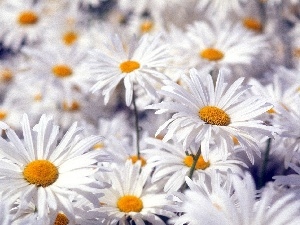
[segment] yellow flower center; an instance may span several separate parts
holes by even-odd
[[[140,30],[142,33],[146,33],[151,31],[154,27],[154,23],[152,21],[148,20],[146,21],[144,21],[140,26]]]
[[[204,49],[204,50],[200,52],[200,56],[205,59],[211,61],[216,61],[221,60],[224,56],[223,52],[220,51],[220,50],[213,48],[208,48]]]
[[[209,161],[207,162],[204,160],[202,155],[201,154],[196,163],[195,169],[199,169],[204,170],[210,166],[210,165]],[[184,164],[189,167],[191,167],[193,163],[194,160],[193,156],[189,155],[184,158]]]
[[[231,121],[229,115],[223,110],[214,106],[206,106],[202,108],[201,108],[198,113],[199,117],[205,122],[212,125],[224,126],[228,126],[229,125]]]
[[[276,111],[272,108],[268,110],[267,113],[272,114],[276,113]]]
[[[59,173],[57,167],[47,160],[36,160],[27,164],[24,169],[23,172],[24,179],[31,184],[33,184],[40,188],[40,186],[45,187],[49,186],[52,184],[58,179]]]
[[[19,14],[18,19],[19,24],[24,25],[32,25],[38,22],[38,18],[39,19],[37,14],[33,11],[27,10],[29,11],[24,11]]]
[[[243,24],[245,28],[246,26],[246,28],[256,32],[261,32],[262,30],[262,25],[259,20],[256,19],[251,17],[247,17],[243,19]]]
[[[102,142],[98,142],[100,143],[97,143],[91,148],[96,149],[101,149],[105,147],[105,144]]]
[[[124,196],[119,198],[117,202],[117,206],[121,212],[126,212],[124,213],[133,212],[140,212],[143,208],[143,203],[141,199],[135,196],[131,195],[126,195]]]
[[[140,68],[140,64],[138,62],[129,60],[129,61],[122,62],[119,67],[120,67],[121,72],[124,73],[129,73],[139,68]]]
[[[53,225],[65,225],[69,224],[69,220],[66,215],[62,213],[58,213],[54,223]]]
[[[7,112],[4,110],[0,110],[0,120],[4,120],[7,116]]]
[[[77,101],[73,101],[70,103],[69,103],[65,101],[64,100],[62,107],[64,111],[67,111],[72,112],[80,110],[80,105]]]
[[[78,37],[77,33],[73,31],[68,31],[70,32],[67,32],[64,34],[62,39],[63,39],[64,44],[69,45],[71,45],[75,43],[78,38]]]
[[[42,99],[42,94],[40,93],[38,93],[34,95],[33,98],[35,102],[40,102]]]
[[[8,82],[12,80],[13,76],[13,74],[11,70],[9,69],[4,69],[0,71],[0,80],[4,82]]]
[[[137,155],[132,155],[134,156],[130,156],[129,159],[131,159],[133,164],[137,162],[138,160],[141,161],[141,166],[145,166],[146,164],[146,160],[142,157],[140,156],[138,159]]]
[[[72,68],[65,64],[58,64],[52,67],[52,73],[57,77],[62,78],[67,77],[71,75],[72,75],[73,71]]]
[[[300,48],[295,48],[293,51],[293,55],[298,58],[300,58]]]

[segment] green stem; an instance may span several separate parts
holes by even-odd
[[[201,154],[201,145],[200,145],[198,150],[195,156],[193,156],[193,163],[191,167],[189,172],[189,176],[188,176],[191,180],[193,175],[193,174],[195,170],[197,162]]]
[[[193,157],[193,163],[190,169],[188,177],[191,179],[192,179],[193,174],[195,170],[197,162],[201,154],[201,145],[200,145],[198,150],[196,154],[197,155],[192,155]],[[182,191],[184,191],[187,187],[186,181],[181,188]]]
[[[134,108],[135,122],[136,138],[136,146],[137,154],[137,158],[140,159],[140,146],[139,142],[140,138],[140,131],[139,122],[138,113],[136,105],[136,97],[134,89],[133,90],[133,100],[132,100]]]
[[[267,165],[269,160],[269,156],[271,147],[271,139],[270,137],[267,141],[267,146],[265,151],[264,158],[262,166],[261,174],[259,180],[259,188],[263,187],[265,184],[266,183],[265,178],[267,169]]]

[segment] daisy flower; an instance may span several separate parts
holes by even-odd
[[[253,156],[249,150],[253,149],[258,155],[260,154],[257,143],[259,142],[250,134],[253,132],[264,135],[272,136],[272,132],[275,128],[265,125],[262,121],[254,119],[256,117],[270,109],[273,105],[267,104],[265,100],[257,96],[251,96],[246,99],[243,96],[250,87],[242,84],[244,78],[240,78],[230,85],[224,81],[225,70],[220,70],[215,86],[211,75],[199,72],[194,69],[190,69],[190,77],[184,76],[181,78],[188,88],[186,89],[172,81],[165,81],[166,86],[162,87],[161,94],[169,98],[160,103],[148,106],[149,109],[157,109],[157,114],[169,112],[174,113],[171,119],[165,122],[158,130],[156,134],[158,134],[167,127],[167,132],[162,141],[167,141],[174,137],[178,142],[182,141],[185,148],[194,142],[201,143],[202,154],[205,160],[208,159],[210,142],[215,141],[225,152],[229,149],[233,149],[233,142],[232,138],[236,137],[242,148],[244,148],[251,162],[253,162]]]
[[[274,74],[269,83],[264,85],[256,79],[252,78],[249,80],[248,84],[252,85],[253,87],[251,90],[253,94],[258,95],[264,96],[274,107],[267,113],[275,115],[284,109],[288,110],[294,105],[295,99],[299,98],[299,93],[297,93],[297,90],[300,86],[297,82],[293,83],[288,82],[289,78],[288,73],[290,73],[287,69],[280,68],[277,73]]]
[[[15,51],[19,49],[23,43],[31,44],[37,42],[41,37],[45,28],[45,23],[47,16],[44,12],[45,7],[43,2],[41,1],[34,3],[36,1],[30,0],[26,1],[8,1],[1,7],[0,12],[1,16],[0,21],[0,39],[5,47],[10,48]]]
[[[188,176],[193,162],[193,155],[195,156],[197,152],[197,148],[191,145],[190,149],[184,149],[182,144],[175,143],[177,144],[165,143],[160,140],[152,138],[148,138],[147,142],[154,146],[144,151],[147,157],[147,162],[151,167],[155,168],[154,172],[152,176],[152,181],[154,182],[162,179],[168,177],[164,187],[164,191],[178,191],[185,181],[185,176]],[[205,161],[201,155],[196,164],[196,169],[193,174],[193,179],[196,179],[202,172],[209,175],[213,173],[213,171],[218,170],[222,172],[226,177],[228,169],[229,170],[234,173],[242,175],[243,173],[242,166],[247,167],[243,162],[233,158],[233,154],[229,154],[224,157],[217,149],[211,149],[208,156],[208,159]]]
[[[127,139],[119,139],[115,137],[111,137],[107,140],[106,144],[106,148],[104,150],[105,154],[109,155],[112,160],[113,164],[124,164],[127,160],[131,160],[133,164],[139,161],[141,162],[141,166],[144,167],[149,167],[149,165],[147,162],[147,156],[144,152],[144,149],[146,149],[147,144],[145,141],[147,134],[146,133],[142,134],[141,133],[140,144],[140,154],[138,157],[135,142],[136,144],[135,135],[132,136],[131,141]]]
[[[172,223],[176,225],[180,225],[187,224],[194,225],[198,224],[198,221],[202,221],[203,224],[208,225],[213,225],[217,224],[221,222],[224,224],[230,224],[226,216],[235,213],[235,208],[234,204],[230,200],[230,195],[232,194],[231,181],[228,176],[226,181],[221,181],[220,174],[215,170],[209,180],[207,176],[201,176],[197,181],[193,181],[187,177],[186,179],[189,189],[185,190],[184,193],[174,193],[174,199],[177,204],[173,204],[175,210],[181,214],[181,216],[170,219]],[[197,219],[202,218],[199,220]]]
[[[5,131],[8,141],[0,137],[0,155],[2,156],[0,170],[0,188],[3,194],[4,200],[12,204],[19,199],[21,205],[25,207],[31,202],[37,206],[39,219],[47,215],[48,210],[62,210],[68,217],[70,221],[73,221],[74,214],[71,202],[71,196],[80,195],[94,202],[94,194],[100,191],[96,188],[101,188],[101,183],[97,182],[92,176],[98,169],[94,165],[97,161],[95,158],[99,159],[99,152],[95,151],[88,151],[91,147],[102,139],[98,136],[91,136],[82,140],[79,135],[80,130],[75,122],[61,139],[59,133],[59,127],[53,124],[52,119],[43,115],[38,123],[31,130],[26,113],[21,121],[24,140],[20,140],[14,131],[6,125]],[[58,138],[60,138],[59,144],[57,144]],[[100,158],[105,159],[105,157]]]
[[[56,45],[44,45],[40,48],[24,48],[23,51],[30,59],[28,63],[30,69],[24,72],[25,79],[32,80],[42,80],[46,83],[49,88],[51,84],[51,91],[56,90],[61,93],[60,97],[70,99],[73,89],[88,90],[85,81],[84,77],[85,73],[85,69],[83,63],[86,58],[87,54],[85,50],[75,46],[68,48],[58,44]]]
[[[250,65],[254,59],[261,57],[269,52],[269,45],[264,36],[255,34],[252,32],[245,29],[241,24],[224,21],[221,22],[212,20],[211,22],[198,21],[187,27],[187,35],[186,37],[190,44],[187,49],[184,45],[183,48],[189,56],[189,61],[186,62],[190,68],[195,67],[199,67],[205,65],[210,65],[213,67],[231,67],[235,65]],[[176,48],[182,48],[180,45]]]
[[[126,91],[126,105],[129,106],[132,100],[134,85],[140,85],[154,99],[157,97],[156,90],[158,84],[162,83],[162,79],[166,79],[166,76],[161,73],[160,70],[168,65],[168,58],[169,58],[167,46],[161,41],[160,36],[151,37],[147,35],[143,35],[139,40],[140,41],[135,40],[128,45],[127,43],[123,43],[119,36],[116,35],[112,37],[112,45],[107,45],[108,51],[105,55],[102,51],[95,50],[91,52],[91,60],[89,64],[91,72],[90,78],[96,82],[91,89],[93,93],[98,90],[102,90],[102,94],[105,96],[104,101],[107,103],[112,93],[120,82],[124,79],[124,84]]]
[[[271,185],[266,186],[263,190],[259,199],[256,191],[254,182],[250,174],[245,174],[243,181],[240,177],[232,175],[226,184],[220,183],[220,179],[216,176],[210,181],[205,179],[194,182],[187,178],[187,182],[191,190],[185,190],[184,196],[178,195],[182,202],[177,209],[184,214],[178,218],[173,219],[174,225],[181,225],[185,224],[196,225],[200,222],[205,225],[216,225],[220,224],[233,225],[262,225],[266,224],[275,225],[286,225],[284,224],[294,225],[298,224],[300,217],[298,212],[300,205],[295,193],[280,193]]]
[[[126,161],[125,166],[121,165],[114,167],[112,172],[105,175],[104,179],[110,182],[111,188],[103,189],[104,196],[99,199],[102,206],[95,210],[100,212],[104,212],[108,214],[108,217],[103,224],[111,225],[109,224],[124,224],[128,225],[133,223],[128,221],[132,220],[136,225],[143,225],[146,221],[152,224],[159,225],[163,225],[165,224],[159,216],[171,217],[175,215],[172,212],[164,208],[171,202],[166,199],[166,194],[164,194],[156,184],[150,183],[148,179],[150,177],[151,169],[141,168],[141,163],[139,162],[133,164],[129,161]]]

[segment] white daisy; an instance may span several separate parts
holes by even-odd
[[[165,224],[159,216],[171,217],[175,215],[165,207],[171,202],[165,198],[166,196],[157,185],[149,182],[151,170],[146,168],[141,169],[141,163],[139,162],[132,164],[129,160],[125,164],[114,167],[112,172],[105,175],[104,179],[111,183],[111,188],[103,189],[104,196],[99,199],[102,206],[94,210],[107,213],[108,217],[103,224],[111,225],[114,224],[131,224],[130,220],[133,220],[136,225],[143,225],[146,221],[156,225],[163,225]]]
[[[189,46],[184,45],[181,48],[180,43],[175,43],[175,47],[180,49],[182,48],[189,57],[187,63],[190,68],[195,67],[199,68],[205,65],[210,65],[214,67],[232,67],[236,65],[249,65],[257,58],[267,55],[270,51],[268,42],[264,36],[255,34],[249,31],[239,23],[234,23],[227,21],[211,20],[210,22],[200,21],[195,22],[187,28],[187,32],[186,37],[189,42]]]
[[[0,12],[1,15],[0,20],[0,39],[5,47],[10,48],[15,51],[19,49],[23,43],[30,44],[38,41],[41,37],[45,28],[45,20],[48,16],[43,12],[45,3],[41,1],[34,3],[36,1],[30,0],[26,1],[8,1],[1,7]]]
[[[128,128],[129,132],[127,133],[128,137],[122,139],[114,137],[111,136],[108,140],[105,140],[105,149],[101,150],[107,155],[109,155],[112,160],[112,162],[107,166],[110,167],[111,163],[119,165],[123,165],[126,161],[130,160],[134,164],[140,161],[142,168],[151,167],[153,168],[152,165],[148,164],[148,156],[149,155],[145,154],[145,150],[149,144],[145,141],[149,134],[145,133],[141,133],[141,135],[139,143],[140,150],[138,156],[137,152],[136,139],[136,135],[129,135],[134,133],[133,132],[129,133],[132,128]]]
[[[87,38],[84,38],[90,28],[88,21],[90,18],[90,14],[88,14],[84,11],[80,10],[72,5],[70,7],[68,4],[60,10],[56,9],[53,13],[52,20],[48,25],[46,30],[43,35],[43,42],[47,42],[51,45],[54,43],[60,43],[66,46],[72,46],[76,44],[84,46],[89,46],[93,43],[89,43],[91,37]],[[74,1],[68,1],[73,4]]]
[[[123,80],[126,90],[126,104],[129,106],[132,100],[134,85],[139,85],[148,92],[147,93],[155,99],[157,96],[156,91],[157,85],[161,83],[161,80],[166,78],[160,71],[161,68],[165,68],[167,66],[169,56],[166,44],[162,43],[160,36],[152,37],[144,35],[137,41],[135,40],[130,43],[123,43],[119,36],[116,35],[112,37],[112,45],[107,45],[108,51],[109,53],[104,53],[101,51],[95,50],[91,52],[91,60],[89,64],[91,72],[90,78],[96,81],[91,90],[94,92],[98,90],[102,90],[102,94],[105,96],[104,100],[106,104],[118,84]]]
[[[175,193],[173,194],[179,198],[175,198],[179,204],[174,205],[175,210],[181,213],[181,216],[175,218],[170,220],[176,225],[182,225],[184,224],[197,225],[199,221],[206,225],[214,225],[220,223],[228,225],[230,224],[228,219],[226,217],[231,215],[235,213],[235,208],[234,203],[230,201],[230,197],[232,193],[231,182],[229,178],[225,182],[221,180],[219,174],[215,171],[210,178],[209,180],[207,176],[201,176],[197,181],[193,181],[186,177],[186,181],[189,187],[184,193]]]
[[[276,69],[276,73],[269,79],[268,83],[263,85],[259,80],[253,78],[249,80],[248,84],[253,85],[251,92],[256,95],[260,95],[265,97],[274,107],[267,113],[275,115],[284,109],[290,110],[296,100],[299,96],[298,89],[300,86],[297,81],[298,80],[293,79],[292,74],[296,77],[297,73],[288,70],[282,67]]]
[[[28,80],[41,80],[45,82],[52,92],[56,89],[60,94],[60,98],[71,98],[73,89],[88,90],[88,87],[85,81],[85,75],[84,60],[86,59],[87,53],[84,49],[79,48],[78,46],[74,46],[67,48],[61,45],[57,44],[55,45],[44,45],[40,48],[24,48],[23,51],[30,59],[28,65],[30,69],[24,72],[24,74]]]
[[[253,155],[247,150],[251,149],[259,155],[257,140],[250,134],[253,132],[264,135],[272,136],[271,132],[274,128],[266,125],[261,121],[253,119],[273,107],[264,100],[256,96],[251,96],[246,99],[242,97],[250,87],[242,84],[244,78],[240,78],[230,85],[224,81],[224,75],[225,71],[220,70],[215,86],[210,74],[200,73],[193,69],[190,72],[190,78],[186,76],[181,77],[183,81],[187,86],[187,90],[176,83],[172,81],[165,81],[165,85],[160,93],[174,100],[166,100],[160,103],[148,106],[147,108],[158,109],[157,114],[171,112],[175,114],[158,129],[157,134],[167,127],[167,133],[162,140],[167,141],[174,137],[178,141],[183,141],[183,146],[188,147],[192,142],[201,143],[202,153],[204,159],[208,160],[209,144],[213,140],[221,146],[224,151],[232,149],[233,145],[232,137],[236,137],[241,145],[246,151],[249,158],[253,163]]]
[[[250,174],[246,174],[243,180],[237,176],[232,176],[228,183],[224,185],[216,175],[211,181],[207,180],[201,180],[193,182],[189,179],[186,180],[191,190],[186,190],[183,196],[178,195],[182,202],[178,210],[184,214],[178,218],[173,219],[174,225],[181,225],[185,224],[196,225],[200,222],[205,225],[216,225],[220,224],[233,225],[262,225],[266,224],[275,225],[286,225],[284,224],[294,225],[298,224],[300,219],[299,212],[300,203],[296,196],[296,193],[279,193],[271,184],[262,190],[259,200],[257,194],[254,182]],[[230,182],[232,185],[233,190],[230,187]]]
[[[152,138],[150,138],[146,141],[150,144],[154,146],[144,151],[147,157],[147,164],[150,164],[151,167],[155,168],[154,172],[152,176],[152,181],[157,181],[165,178],[169,181],[165,182],[164,191],[178,191],[185,181],[185,176],[188,176],[193,162],[193,156],[195,156],[197,152],[197,148],[192,146],[188,149],[183,148],[182,144],[177,144],[165,143],[160,140]],[[214,170],[219,170],[226,176],[229,169],[232,173],[243,174],[242,166],[247,167],[241,160],[234,159],[233,155],[229,153],[229,154],[225,156],[221,154],[217,149],[213,148],[209,151],[208,159],[205,161],[201,155],[197,162],[193,175],[193,179],[197,179],[201,173],[212,174]]]
[[[46,216],[49,210],[62,210],[72,222],[74,215],[70,197],[76,195],[83,196],[91,201],[95,198],[94,193],[100,192],[95,187],[101,188],[100,182],[96,183],[92,176],[97,171],[97,167],[93,165],[98,161],[95,158],[99,159],[99,152],[95,151],[88,151],[91,147],[102,139],[98,136],[92,136],[84,139],[80,139],[79,134],[80,130],[75,122],[60,140],[57,146],[59,136],[59,127],[53,124],[51,119],[43,115],[37,125],[36,124],[31,131],[26,113],[21,121],[24,141],[21,141],[14,131],[7,126],[4,130],[9,141],[0,137],[0,155],[5,158],[1,160],[0,172],[1,176],[0,183],[0,188],[3,193],[4,200],[11,204],[19,199],[21,205],[25,206],[31,202],[37,206],[39,218]]]

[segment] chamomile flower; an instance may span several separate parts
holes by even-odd
[[[192,146],[188,149],[184,149],[182,145],[177,143],[173,144],[169,143],[165,143],[160,140],[152,138],[149,138],[147,141],[154,147],[148,149],[144,151],[147,156],[147,162],[151,167],[155,168],[154,172],[152,176],[152,181],[157,181],[162,179],[168,177],[164,187],[164,191],[178,191],[180,187],[184,184],[185,180],[185,176],[188,176],[193,162],[193,156],[195,156],[197,152],[196,146]],[[212,148],[209,153],[207,160],[204,160],[201,154],[196,164],[195,170],[193,174],[193,179],[197,179],[202,173],[210,175],[217,170],[221,171],[222,175],[226,176],[229,170],[233,173],[242,175],[243,171],[241,167],[247,167],[242,161],[235,159],[231,153],[225,156],[221,154],[217,149]]]
[[[141,163],[139,162],[132,164],[129,160],[123,165],[115,166],[110,174],[106,174],[104,179],[111,183],[111,188],[103,189],[104,196],[99,199],[102,206],[94,211],[104,212],[107,213],[108,217],[103,224],[109,225],[112,224],[122,224],[127,225],[131,224],[130,220],[134,221],[136,225],[144,225],[146,220],[152,224],[163,225],[165,224],[159,216],[171,217],[175,215],[172,212],[165,208],[171,202],[166,198],[166,194],[161,191],[159,187],[153,187],[157,184],[150,183],[148,178],[150,177],[151,169],[141,168]]]
[[[107,46],[109,53],[105,53],[95,50],[91,52],[91,60],[89,64],[91,73],[90,78],[96,82],[91,89],[93,93],[98,90],[102,90],[102,94],[105,96],[103,100],[107,103],[112,93],[120,82],[123,80],[126,91],[126,102],[127,106],[131,105],[134,88],[135,85],[139,85],[153,98],[157,97],[156,91],[158,85],[162,83],[162,79],[166,79],[166,76],[161,73],[160,69],[165,68],[168,64],[168,58],[169,58],[167,46],[162,41],[159,36],[151,37],[147,35],[143,35],[138,41],[134,40],[130,43],[123,43],[119,36],[116,35],[112,37],[112,45]]]
[[[253,163],[253,156],[250,149],[254,150],[259,156],[257,141],[250,133],[253,132],[264,135],[272,136],[273,127],[264,125],[262,121],[254,119],[256,117],[273,107],[264,100],[257,96],[251,96],[246,99],[242,97],[250,87],[242,84],[244,78],[240,78],[230,85],[224,81],[225,70],[220,70],[215,86],[211,75],[206,73],[202,73],[192,68],[190,71],[190,77],[184,76],[181,78],[188,88],[186,89],[172,81],[165,81],[166,86],[162,87],[160,93],[169,98],[160,103],[148,106],[148,108],[157,109],[157,114],[164,113],[174,113],[172,117],[167,121],[158,129],[157,134],[158,134],[167,127],[167,133],[162,140],[167,141],[174,137],[179,142],[183,141],[184,148],[189,147],[192,142],[201,143],[202,153],[205,160],[208,159],[210,142],[214,140],[225,152],[229,149],[233,149],[233,142],[232,138],[236,137],[243,149],[245,149],[249,158]]]
[[[21,45],[24,43],[28,44],[32,44],[36,42],[40,39],[45,28],[45,21],[47,17],[43,11],[44,9],[44,3],[41,1],[35,3],[31,0],[26,1],[18,1],[8,2],[1,7],[0,30],[0,39],[6,48],[10,48],[15,51],[20,49]]]
[[[95,181],[92,176],[97,170],[96,164],[99,154],[97,151],[88,152],[89,148],[102,139],[98,136],[92,136],[84,139],[80,139],[80,130],[77,126],[76,122],[70,127],[63,137],[59,137],[59,127],[53,124],[52,119],[43,115],[38,123],[31,130],[26,113],[21,121],[24,141],[20,140],[16,134],[10,127],[6,126],[5,131],[8,141],[0,137],[0,155],[4,157],[1,161],[0,172],[1,176],[0,181],[0,187],[4,200],[12,204],[17,200],[20,200],[21,209],[31,202],[38,207],[38,218],[46,217],[49,211],[62,210],[68,217],[70,221],[73,221],[73,207],[71,202],[72,196],[79,195],[91,200],[95,197],[93,193],[98,193],[97,187],[101,189],[101,183]],[[57,144],[59,138],[61,138],[59,144]]]

